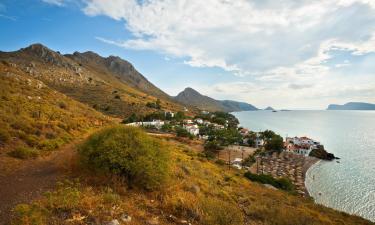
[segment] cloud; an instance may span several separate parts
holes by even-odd
[[[310,88],[314,86],[313,84],[300,84],[292,83],[287,86],[291,89],[298,89],[296,90],[301,89]]]
[[[105,15],[117,20],[125,21],[127,29],[132,32],[135,38],[112,43],[122,47],[143,50],[152,50],[176,57],[187,57],[186,64],[196,67],[218,67],[244,75],[249,74],[260,73],[280,67],[289,67],[315,57],[320,53],[315,51],[323,43],[328,43],[327,49],[337,48],[350,50],[355,54],[362,54],[374,50],[374,38],[367,28],[373,28],[375,17],[374,5],[372,1],[337,0],[327,1],[283,1],[283,4],[266,1],[247,1],[243,0],[235,1],[212,0],[204,1],[197,0],[185,1],[181,0],[145,1],[141,4],[134,0],[118,0],[114,1],[88,0],[84,12],[89,16]],[[362,32],[353,32],[353,25],[358,25]],[[354,15],[350,21],[346,18]]]
[[[3,18],[8,20],[15,21],[17,20],[16,17],[9,16],[1,14],[0,13],[0,18]]]
[[[65,0],[41,0],[44,2],[48,4],[50,4],[58,6],[63,6],[65,2]]]
[[[130,39],[121,40],[111,37],[97,37],[98,40],[124,48],[139,50],[151,50],[164,54],[167,58],[180,59],[187,65],[194,67],[217,67],[237,76],[231,84],[215,84],[209,91],[219,96],[231,92],[235,92],[238,98],[246,98],[245,93],[251,93],[266,101],[271,101],[272,97],[283,96],[287,99],[301,103],[309,96],[320,96],[313,94],[332,88],[328,85],[340,84],[342,88],[353,83],[364,83],[362,74],[340,75],[337,71],[356,66],[357,60],[352,60],[375,53],[375,0],[319,0],[315,1],[303,0],[298,1],[292,0],[277,1],[267,0],[239,0],[235,1],[223,0],[149,0],[145,1],[133,0],[86,0],[83,12],[89,16],[103,15],[124,23],[126,28],[132,35]],[[336,59],[335,51],[347,52],[349,56],[350,64]],[[375,70],[369,70],[370,80],[374,80]],[[251,77],[246,82],[242,80],[247,77]],[[332,90],[340,92],[340,88]],[[335,96],[331,92],[326,95]],[[287,93],[294,89],[293,94]]]

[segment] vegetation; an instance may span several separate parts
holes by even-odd
[[[370,225],[369,221],[324,207],[316,204],[311,200],[282,192],[268,189],[239,175],[235,170],[230,170],[220,162],[218,163],[201,159],[197,150],[190,145],[170,140],[166,142],[171,148],[169,164],[171,168],[170,178],[162,190],[145,193],[136,188],[130,189],[124,189],[123,183],[107,176],[99,176],[95,172],[90,179],[90,174],[85,174],[86,181],[64,182],[54,191],[48,193],[41,199],[30,204],[19,205],[15,210],[16,217],[14,221],[14,225],[38,224],[88,224],[96,222],[100,224],[105,224],[114,219],[120,219],[124,212],[132,217],[132,224],[139,225],[147,224],[150,219],[157,218],[158,224],[163,225],[179,224],[183,220],[199,225],[228,224],[267,224],[288,225],[292,224],[311,225],[337,225],[341,224]]]
[[[0,141],[1,151],[8,154],[4,154],[23,159],[26,158],[32,158],[39,154],[44,154],[51,150],[53,150],[79,136],[81,136],[89,130],[110,122],[110,120],[93,109],[49,88],[41,82],[33,78],[19,70],[6,64],[0,63],[0,95]]]
[[[191,134],[185,129],[179,126],[175,128],[176,133],[177,137],[186,137],[192,139],[195,137]]]
[[[9,152],[8,151],[8,155],[9,155],[16,158],[22,159],[35,158],[39,155],[39,151],[35,149],[28,147],[20,146]]]
[[[135,186],[149,190],[161,187],[167,179],[169,172],[169,155],[167,146],[160,141],[150,137],[139,128],[124,126],[115,126],[103,130],[93,135],[80,147],[79,152],[84,165],[99,172],[115,174],[125,178],[129,186]]]
[[[268,151],[274,151],[281,152],[284,146],[283,142],[283,138],[281,136],[270,130],[266,130],[261,133],[262,136],[265,141],[264,148]]]
[[[246,172],[244,176],[252,181],[257,182],[264,184],[269,184],[277,188],[287,191],[292,192],[295,190],[294,186],[291,181],[286,178],[282,178],[278,179],[274,178],[270,175],[260,174],[262,175],[253,174],[250,172]]]
[[[146,105],[147,107],[155,109],[161,109],[161,103],[160,99],[157,99],[156,102],[147,102]]]
[[[238,119],[233,115],[229,113],[219,111],[219,112],[210,113],[204,114],[200,114],[194,118],[201,118],[208,121],[229,127],[230,128],[234,128],[236,129],[239,123]]]

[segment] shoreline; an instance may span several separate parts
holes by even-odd
[[[304,184],[306,192],[306,197],[310,197],[314,199],[314,201],[315,201],[314,197],[311,195],[307,187],[307,183],[306,183],[308,176],[307,176],[309,171],[312,167],[316,165],[322,161],[322,159],[320,159],[313,157],[307,156],[310,158],[312,158],[311,161],[306,164],[305,163],[304,170]]]
[[[307,189],[306,182],[306,178],[307,172],[312,166],[321,161],[320,159],[313,157],[307,157],[287,152],[283,152],[279,154],[274,154],[257,158],[257,162],[250,168],[250,172],[258,174],[266,174],[270,175],[275,178],[285,177],[291,180],[295,187],[297,192],[301,195],[305,197],[311,197]]]

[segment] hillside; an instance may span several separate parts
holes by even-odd
[[[58,148],[62,145],[88,132],[89,130],[100,127],[112,121],[110,118],[85,105],[74,100],[63,94],[58,92],[39,80],[19,69],[15,65],[0,61],[0,166],[2,170],[6,164],[4,160],[8,160],[7,153],[18,158],[26,158],[38,156]]]
[[[160,97],[162,108],[166,110],[179,111],[183,110],[183,106],[174,102],[174,100],[151,83],[134,68],[130,63],[117,57],[112,56],[105,58],[100,56],[93,52],[79,53],[75,53],[72,55],[62,55],[40,44],[35,44],[14,52],[0,52],[0,60],[13,64],[16,68],[25,72],[37,79],[43,82],[50,87],[74,99],[92,107],[108,115],[124,118],[134,113],[144,114],[152,112],[156,110],[145,106],[149,102],[154,102]]]
[[[126,140],[144,149],[143,140],[152,141],[163,147],[163,151],[169,151],[168,160],[152,162],[168,167],[170,172],[163,171],[163,175],[168,175],[167,179],[163,179],[163,185],[158,189],[146,191],[141,187],[145,183],[163,178],[158,176],[151,170],[137,185],[130,188],[118,177],[101,175],[78,167],[72,167],[73,178],[81,178],[61,183],[58,188],[32,204],[20,204],[15,209],[15,215],[14,224],[24,224],[32,219],[37,224],[105,224],[166,225],[179,224],[220,225],[240,225],[244,224],[259,225],[334,225],[338,224],[355,225],[368,225],[372,222],[315,204],[312,200],[296,196],[283,191],[270,189],[263,185],[249,181],[243,175],[241,171],[234,169],[229,170],[227,166],[203,158],[196,146],[200,144],[196,142],[181,143],[169,138],[163,141],[158,138],[150,139],[141,134],[134,136],[128,133],[116,134],[122,136],[118,139],[120,145],[127,145],[122,140]],[[101,151],[92,149],[101,136],[105,138],[107,133],[112,133],[113,130],[108,130],[94,136],[82,145],[92,151]],[[112,158],[118,165],[122,162]],[[147,169],[147,167],[137,167],[137,169]],[[125,151],[132,151],[131,147]],[[106,147],[105,143],[100,147]],[[124,129],[119,127],[115,130]]]
[[[331,104],[327,107],[327,110],[375,110],[375,104],[366,103],[360,102],[350,102],[343,105]]]
[[[201,94],[195,90],[191,88],[187,88],[178,94],[175,98],[177,101],[183,104],[193,106],[198,108],[202,110],[213,111],[222,111],[226,112],[241,111],[248,111],[257,110],[257,108],[250,104],[244,102],[240,102],[229,100],[216,100],[210,97]]]

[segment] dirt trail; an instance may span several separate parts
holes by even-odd
[[[72,159],[76,155],[75,147],[78,142],[82,140],[82,139],[70,143],[63,146],[58,150],[53,152],[48,156],[32,160],[28,160],[22,163],[22,167],[13,173],[4,175],[0,173],[0,225],[8,225],[11,215],[11,211],[14,206],[21,203],[27,203],[34,199],[39,197],[43,193],[48,190],[50,190],[55,186],[57,181],[63,179]]]

